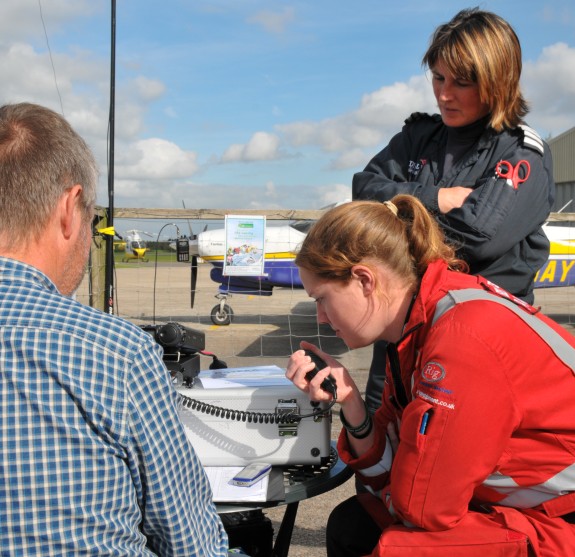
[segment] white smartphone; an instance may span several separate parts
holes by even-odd
[[[229,483],[233,485],[247,487],[256,483],[270,473],[271,469],[271,465],[266,463],[251,463],[245,467],[232,478]]]

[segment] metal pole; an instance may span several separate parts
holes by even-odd
[[[116,17],[116,0],[111,0],[111,61],[110,94],[109,127],[108,178],[108,204],[107,227],[113,229],[114,223],[114,143],[115,129],[114,125],[115,119],[115,39]],[[106,234],[105,293],[104,307],[107,313],[114,314],[114,286],[113,282],[114,272],[114,234]]]

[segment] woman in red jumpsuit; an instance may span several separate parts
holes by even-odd
[[[304,342],[301,347],[315,352],[329,364],[308,383],[304,375],[314,367],[302,349],[291,355],[285,375],[314,400],[328,401],[332,396],[320,387],[328,373],[336,380],[343,427],[338,445],[340,455],[368,490],[340,504],[330,515],[327,530],[327,556],[425,556],[476,557],[508,556],[575,557],[575,476],[575,337],[525,302],[521,301],[482,277],[466,274],[467,265],[456,257],[454,249],[446,244],[439,226],[416,197],[401,194],[386,202],[356,201],[334,208],[321,217],[307,236],[296,259],[306,292],[316,301],[318,321],[329,324],[350,349],[367,346],[381,339],[389,343],[383,404],[372,417],[348,369],[314,346]]]

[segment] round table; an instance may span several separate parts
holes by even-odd
[[[295,464],[283,466],[274,466],[272,473],[281,471],[284,480],[285,498],[277,500],[253,503],[240,502],[236,503],[216,504],[217,511],[223,518],[232,513],[239,513],[236,517],[228,516],[224,523],[236,518],[252,518],[261,516],[263,521],[262,509],[283,505],[287,506],[271,553],[272,557],[287,557],[291,540],[299,503],[312,497],[328,492],[344,483],[353,475],[353,471],[340,460],[336,449],[335,442],[331,442],[330,454],[322,464],[312,465],[301,465]]]

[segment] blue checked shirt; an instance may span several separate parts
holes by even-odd
[[[59,294],[52,282],[37,269],[0,256],[0,556],[88,555],[99,556],[227,556],[228,539],[214,506],[208,480],[177,416],[177,395],[162,360],[161,350],[148,333],[124,320],[87,307]]]

